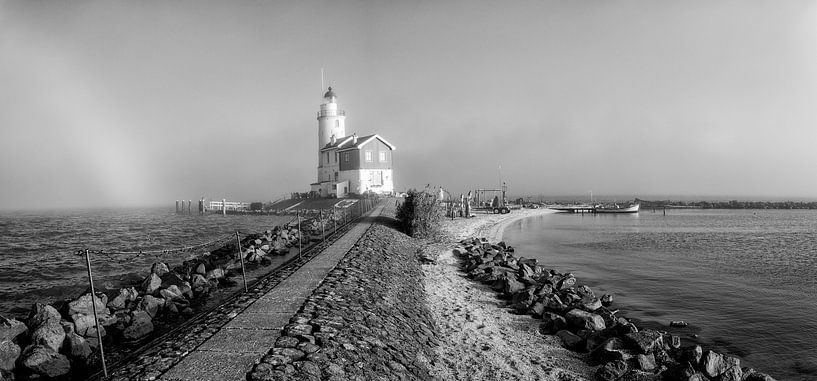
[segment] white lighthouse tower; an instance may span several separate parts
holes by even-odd
[[[318,123],[318,149],[319,151],[332,141],[332,138],[338,139],[346,136],[345,129],[345,111],[338,109],[337,97],[331,87],[329,87],[323,98],[324,102],[320,106],[320,110],[317,115]]]

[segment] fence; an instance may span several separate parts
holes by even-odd
[[[346,225],[355,221],[377,205],[379,199],[365,198],[350,204],[341,202],[335,205],[345,204],[341,207],[334,206],[330,209],[292,211],[293,217],[290,221],[267,230],[262,234],[236,231],[203,243],[172,248],[144,251],[130,251],[95,249],[78,250],[76,254],[85,258],[93,308],[94,324],[99,344],[99,355],[104,376],[108,378],[108,373],[95,297],[96,297],[92,268],[92,257],[103,257],[107,260],[121,263],[132,261],[134,257],[151,256],[158,258],[165,257],[170,254],[187,252],[199,254],[184,261],[198,267],[197,263],[217,263],[225,258],[228,265],[234,261],[233,257],[237,256],[243,281],[243,292],[248,292],[246,260],[252,258],[258,258],[264,255],[275,255],[273,247],[285,247],[288,251],[297,245],[299,260],[305,251],[335,235]],[[262,247],[256,248],[258,237],[264,238],[261,243],[268,242],[266,252]],[[229,273],[232,267],[226,269],[218,265],[224,275]],[[221,258],[210,258],[218,252]],[[188,270],[188,277],[192,272]]]

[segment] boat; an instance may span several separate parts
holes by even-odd
[[[594,213],[638,213],[640,208],[639,202],[634,204],[623,208],[617,205],[612,206],[598,205],[594,208]]]

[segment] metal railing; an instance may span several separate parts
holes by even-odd
[[[319,117],[334,116],[345,116],[345,111],[343,110],[321,110],[317,112],[317,116]]]

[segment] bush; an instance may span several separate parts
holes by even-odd
[[[439,228],[441,217],[441,211],[437,206],[437,197],[433,194],[423,191],[423,193],[413,189],[408,191],[403,203],[398,206],[396,216],[400,223],[401,229],[408,235],[414,237],[428,237],[437,233]]]

